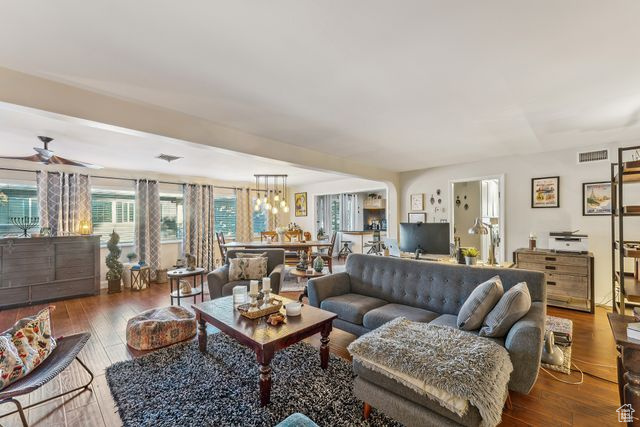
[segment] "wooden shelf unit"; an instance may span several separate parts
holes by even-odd
[[[612,163],[610,176],[612,193],[611,198],[612,211],[611,220],[611,237],[612,297],[612,308],[614,313],[625,314],[627,304],[640,303],[640,242],[625,239],[625,217],[640,216],[640,205],[630,204],[624,205],[624,194],[626,185],[640,183],[640,160],[632,160],[624,159],[634,152],[640,152],[640,146],[618,148],[617,163]],[[633,259],[634,271],[630,272],[625,270],[628,259]]]

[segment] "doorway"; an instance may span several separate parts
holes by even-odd
[[[500,175],[450,181],[451,219],[451,242],[459,239],[461,247],[473,247],[479,250],[479,259],[487,263],[489,257],[491,236],[487,234],[472,234],[468,232],[478,219],[489,228],[497,243],[495,256],[498,263],[505,262],[504,239],[504,202],[503,198],[504,176]]]

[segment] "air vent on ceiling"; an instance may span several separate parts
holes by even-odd
[[[169,163],[176,160],[183,158],[179,156],[175,156],[161,153],[161,154],[156,157],[156,158],[164,160],[168,162]]]
[[[578,152],[578,164],[606,161],[609,159],[609,154],[608,149],[599,150],[584,152]]]

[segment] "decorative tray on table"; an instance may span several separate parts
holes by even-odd
[[[250,319],[255,319],[269,315],[277,312],[281,309],[283,305],[282,301],[275,298],[270,299],[271,304],[266,307],[257,307],[257,310],[249,311],[251,304],[249,303],[242,304],[237,307],[241,314],[243,316]]]

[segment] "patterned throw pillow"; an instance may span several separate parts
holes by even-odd
[[[263,257],[259,257],[257,258],[234,258],[230,259],[229,276],[229,281],[246,280],[257,280],[261,279],[267,275],[267,258]]]
[[[57,345],[52,335],[51,320],[50,312],[55,308],[51,306],[40,311],[36,316],[22,319],[11,328],[0,336],[0,390],[33,370],[44,361]]]
[[[520,282],[505,292],[501,299],[485,318],[481,329],[478,335],[488,337],[502,337],[506,335],[513,325],[521,318],[528,313],[531,307],[531,297],[526,282]]]
[[[458,328],[468,331],[476,330],[480,328],[486,315],[490,312],[503,295],[503,287],[499,276],[495,276],[476,287],[469,296],[459,311],[457,318],[457,324]]]
[[[240,252],[235,253],[237,259],[238,258],[257,258],[262,257],[266,258],[268,256],[267,252],[259,253],[252,253]]]

